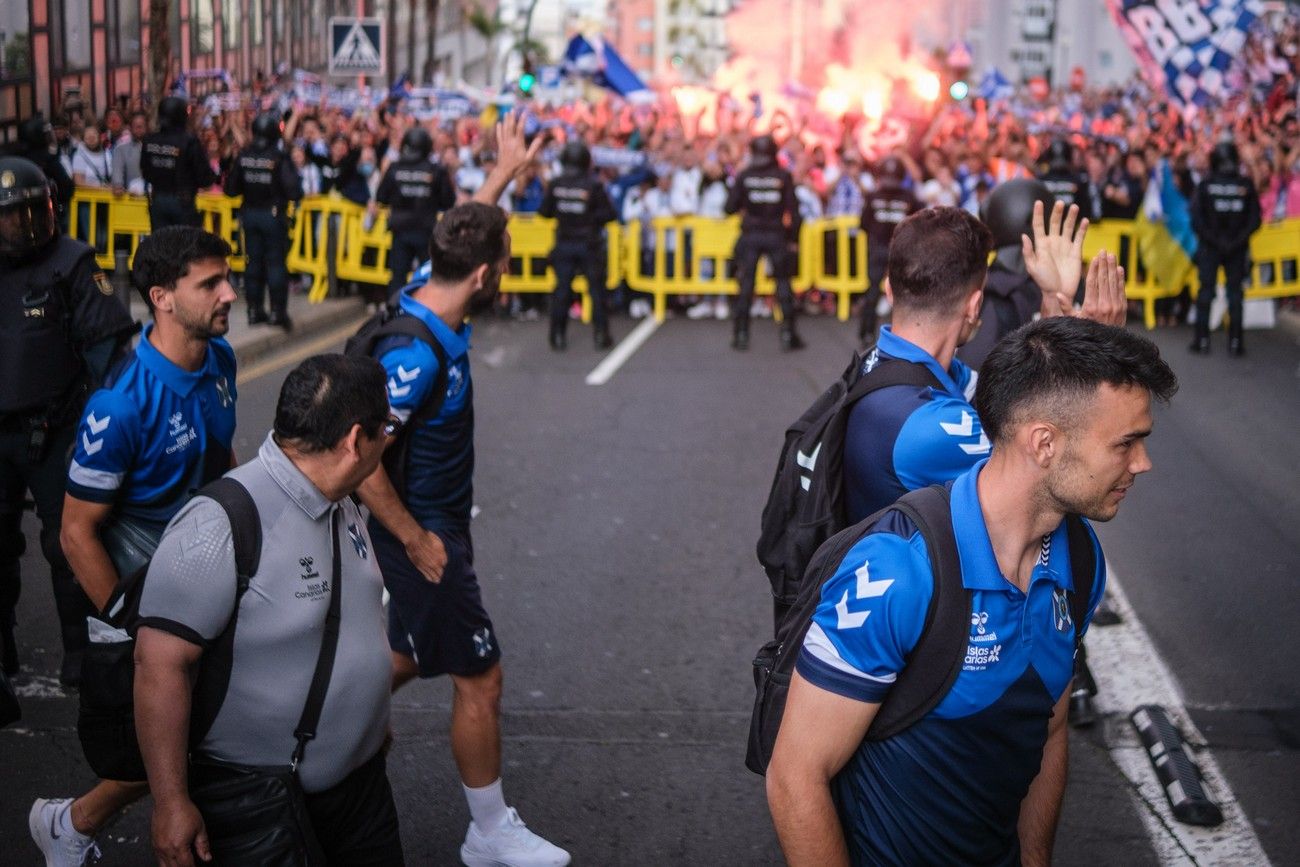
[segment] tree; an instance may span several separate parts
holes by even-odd
[[[170,12],[171,0],[150,0],[149,8],[150,58],[148,82],[148,89],[155,103],[161,100],[170,73],[170,31],[168,19]]]
[[[489,13],[475,1],[470,7],[465,19],[469,26],[483,37],[486,43],[485,53],[487,57],[485,85],[491,86],[494,69],[493,57],[496,38],[508,28],[502,21],[499,7]]]

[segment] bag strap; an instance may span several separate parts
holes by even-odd
[[[238,599],[247,589],[252,576],[256,573],[259,566],[262,543],[261,526],[257,506],[248,490],[239,482],[232,478],[223,476],[209,483],[199,490],[196,495],[208,497],[218,503],[224,510],[230,523],[235,560],[237,583],[236,616],[238,611]]]
[[[964,660],[969,631],[970,595],[962,584],[960,563],[951,516],[949,488],[935,485],[908,493],[891,507],[907,517],[920,531],[929,554],[934,586],[920,638],[906,660],[905,666],[878,711],[866,735],[868,740],[879,741],[892,737],[917,722],[939,704],[957,678]]]
[[[322,711],[334,664],[340,628],[340,614],[342,593],[339,520],[342,510],[342,506],[333,506],[330,517],[330,529],[332,553],[332,581],[330,602],[325,621],[321,646],[311,684],[303,711],[294,733],[297,743],[291,762],[291,770],[295,773],[302,758],[307,742],[316,736],[316,728]]]
[[[885,358],[869,371],[863,373],[849,389],[845,399],[846,405],[851,404],[879,389],[900,385],[910,385],[918,387],[928,386],[941,390],[945,388],[927,365],[893,358]],[[861,357],[859,363],[865,363],[865,357]]]
[[[1070,514],[1065,519],[1073,584],[1073,589],[1068,595],[1071,618],[1075,628],[1075,649],[1077,653],[1082,641],[1082,625],[1086,620],[1095,580],[1097,564],[1092,538],[1081,516]]]
[[[372,344],[372,354],[384,339],[395,336],[404,336],[421,340],[430,346],[438,361],[438,373],[430,399],[417,410],[408,421],[408,425],[420,423],[429,419],[440,409],[445,393],[449,376],[448,366],[449,360],[445,350],[428,325],[417,316],[400,312],[400,307],[375,331]]]

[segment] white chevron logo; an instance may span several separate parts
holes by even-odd
[[[409,372],[400,364],[397,370],[397,375],[402,383],[409,383],[415,380],[421,374],[421,368],[418,367]]]
[[[390,377],[388,381],[388,388],[390,395],[394,398],[400,398],[404,397],[410,393],[412,386],[408,385],[404,386],[398,386],[396,379]]]
[[[96,419],[93,410],[88,416],[86,421],[91,433],[97,435],[102,433],[107,427],[111,420],[111,416],[106,416],[101,420]]]
[[[861,600],[880,597],[893,585],[894,579],[871,580],[869,570],[869,561],[864,561],[863,565],[855,572],[856,580],[855,592],[857,600]],[[846,589],[841,599],[836,606],[838,629],[852,629],[860,627],[867,619],[871,611],[851,612],[848,607],[849,591]]]
[[[82,437],[83,448],[87,456],[94,455],[102,449],[104,444],[103,439],[91,441],[84,431]]]
[[[810,455],[806,455],[802,450],[798,450],[796,456],[797,464],[811,473],[814,470],[822,445],[820,441]],[[800,476],[801,486],[804,491],[809,491],[811,483],[811,475]]]
[[[957,438],[964,438],[971,437],[974,433],[974,417],[966,411],[962,411],[960,424],[940,422],[940,427],[950,436]],[[962,443],[958,444],[963,452],[972,455],[988,453],[991,449],[991,444],[986,435],[981,430],[978,443]]]

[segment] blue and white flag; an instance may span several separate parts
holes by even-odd
[[[1153,85],[1163,86],[1171,99],[1185,109],[1215,104],[1228,94],[1227,74],[1245,46],[1248,31],[1262,13],[1262,0],[1107,0],[1111,14]]]
[[[1010,99],[1014,93],[1014,88],[1008,79],[995,67],[990,67],[981,78],[976,89],[977,94],[986,101],[990,102],[1001,99]]]

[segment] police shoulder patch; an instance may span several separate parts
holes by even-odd
[[[96,286],[101,293],[106,296],[112,296],[114,293],[114,288],[110,280],[103,271],[96,271],[93,278]]]

